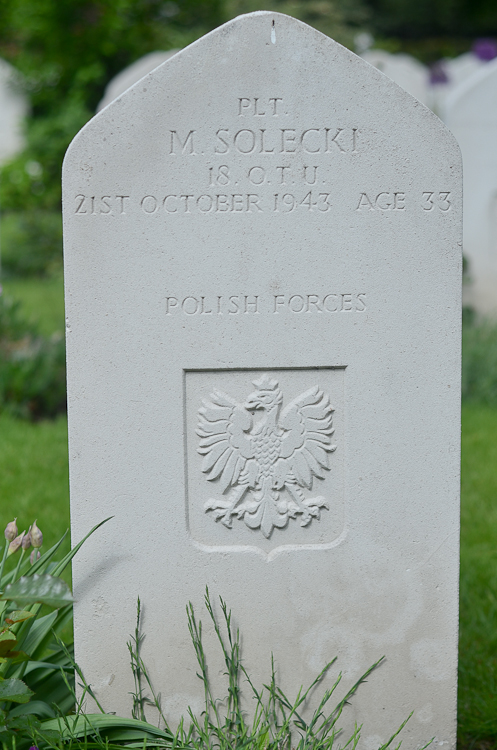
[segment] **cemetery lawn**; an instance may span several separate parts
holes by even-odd
[[[64,533],[69,527],[69,490],[68,473],[67,418],[62,416],[53,421],[42,421],[34,423],[14,418],[3,412],[0,416],[0,500],[1,516],[0,520],[2,536],[5,525],[16,516],[19,532],[26,528],[36,519],[44,535],[43,550],[48,550]],[[65,540],[57,559],[61,559],[70,549],[69,534]],[[69,568],[63,577],[69,582],[70,576]],[[17,555],[11,558],[13,564],[17,562]]]
[[[497,409],[466,403],[463,407],[462,453],[461,556],[459,679],[458,719],[460,747],[497,747]]]

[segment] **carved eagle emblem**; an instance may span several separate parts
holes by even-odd
[[[218,480],[221,492],[228,495],[220,499],[210,499],[204,504],[205,512],[210,512],[228,528],[232,528],[233,517],[243,521],[251,529],[259,529],[269,539],[273,529],[286,527],[289,519],[299,518],[301,526],[307,526],[313,518],[320,520],[320,509],[329,507],[324,496],[306,498],[301,488],[312,489],[314,476],[324,480],[326,470],[330,470],[329,455],[337,448],[332,443],[332,408],[328,395],[315,385],[293,400],[280,412],[284,398],[277,381],[265,374],[253,383],[255,388],[243,405],[221,391],[214,390],[200,408],[197,434],[200,438],[198,451],[203,457],[202,470],[210,481]],[[256,419],[256,412],[262,412],[261,419]]]

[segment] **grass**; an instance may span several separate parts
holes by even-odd
[[[462,746],[484,745],[497,747],[497,409],[472,404],[463,406],[461,542],[460,639],[459,672],[459,733]]]
[[[48,278],[14,278],[1,281],[4,295],[21,301],[25,315],[30,320],[39,324],[40,333],[48,337],[55,332],[64,332],[65,328],[64,297],[62,277],[52,277]]]
[[[1,515],[0,522],[5,524],[16,516],[20,532],[36,519],[44,535],[44,550],[56,542],[69,527],[69,508],[67,420],[64,415],[53,421],[42,421],[35,423],[15,419],[6,414],[0,414],[0,501]],[[69,550],[69,541],[67,538],[61,550],[63,555]]]

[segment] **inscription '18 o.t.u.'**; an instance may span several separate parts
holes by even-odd
[[[324,471],[329,470],[329,454],[337,449],[332,443],[332,408],[329,397],[316,385],[290,402],[278,418],[283,399],[283,395],[276,380],[264,375],[253,383],[257,388],[242,405],[223,392],[215,390],[199,410],[199,421],[197,433],[200,438],[199,453],[204,456],[202,468],[210,481],[218,480],[223,494],[231,487],[233,491],[225,498],[207,500],[204,511],[213,511],[216,520],[221,520],[226,527],[231,528],[234,515],[252,529],[259,528],[265,537],[269,538],[274,527],[283,529],[291,518],[300,517],[300,526],[307,526],[313,519],[320,520],[320,509],[329,507],[324,497],[306,498],[301,488],[312,489],[313,477],[324,479]],[[254,423],[255,411],[262,411],[263,417]],[[280,497],[283,490],[287,491],[287,497]]]

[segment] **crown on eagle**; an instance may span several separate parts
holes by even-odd
[[[266,390],[273,391],[278,388],[278,381],[269,377],[267,374],[263,374],[258,380],[252,381],[253,385],[260,390]]]

